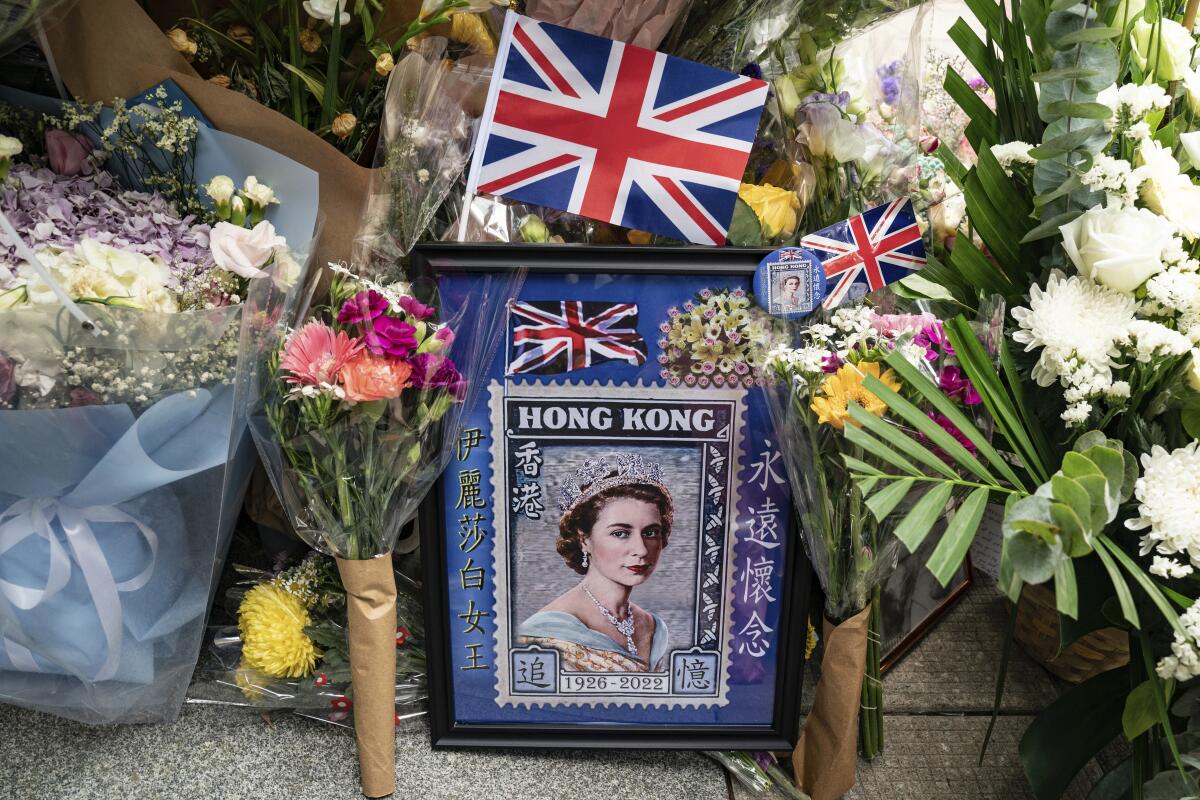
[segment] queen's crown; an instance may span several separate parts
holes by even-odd
[[[662,480],[662,471],[659,463],[646,461],[637,453],[619,452],[605,455],[597,459],[589,459],[571,476],[564,481],[561,491],[559,507],[564,516],[580,503],[607,489],[623,485],[649,485],[660,489],[669,496],[669,492]]]

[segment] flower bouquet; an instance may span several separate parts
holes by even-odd
[[[947,148],[938,152],[963,194],[971,236],[956,236],[945,260],[924,271],[932,292],[952,296],[967,309],[979,308],[981,291],[1004,295],[1010,308],[998,350],[1000,368],[959,346],[969,337],[961,319],[947,321],[947,333],[997,430],[997,448],[951,455],[958,468],[972,473],[970,492],[958,513],[991,497],[1005,501],[1000,585],[1017,607],[1025,584],[1052,585],[1064,647],[1096,628],[1117,624],[1130,631],[1130,664],[1082,682],[1032,722],[1022,741],[1022,764],[1037,796],[1058,797],[1089,758],[1121,730],[1133,747],[1133,794],[1151,796],[1151,785],[1179,787],[1173,797],[1198,791],[1183,723],[1191,713],[1175,696],[1200,674],[1196,632],[1194,523],[1200,381],[1194,380],[1200,317],[1197,205],[1197,72],[1192,63],[1197,2],[1180,7],[1122,2],[981,10],[980,22],[1005,57],[960,21],[950,35],[995,93],[994,107],[982,102],[968,83],[951,70],[945,87],[971,119],[965,133],[979,160],[968,169]],[[898,500],[916,485],[905,469],[850,468],[862,491]],[[935,573],[943,577],[962,560],[975,530],[955,518],[940,539]],[[914,438],[872,443],[891,459],[929,450]],[[946,403],[946,390],[931,383],[918,387],[928,403]],[[927,494],[952,492],[949,478],[925,483]],[[898,524],[916,528],[918,502]],[[1066,756],[1053,744],[1069,740],[1078,744]],[[1086,727],[1071,709],[1090,708]]]
[[[25,107],[0,102],[0,338],[0,684],[4,700],[93,724],[170,719],[177,713],[196,660],[213,583],[228,542],[252,459],[234,389],[242,299],[260,272],[282,281],[297,278],[301,268],[268,219],[251,228],[212,209],[197,179],[211,176],[215,192],[234,182],[213,172],[215,165],[240,171],[248,160],[276,174],[284,185],[298,186],[298,166],[247,142],[206,129],[162,89],[136,105],[82,106],[26,97]],[[270,217],[306,242],[315,224],[315,209],[299,200],[284,214],[265,209],[271,190],[244,171],[244,188],[230,193],[227,205]]]
[[[352,718],[354,708],[347,625],[347,594],[333,559],[323,554],[312,552],[292,566],[269,573],[243,566],[234,568],[243,579],[227,593],[226,600],[237,620],[237,627],[216,629],[212,650],[216,664],[189,689],[189,702],[219,703],[269,709],[285,709],[332,724],[346,725]],[[398,614],[395,641],[397,651],[395,684],[396,722],[423,714],[425,664],[419,586],[397,570]]]
[[[893,532],[887,516],[901,498],[894,492],[869,496],[854,476],[895,462],[882,457],[867,432],[889,439],[902,439],[909,426],[940,453],[940,449],[974,451],[977,446],[960,431],[959,424],[981,401],[962,371],[939,318],[924,308],[913,314],[885,313],[885,309],[864,304],[837,308],[826,320],[804,325],[768,354],[764,370],[775,385],[768,395],[775,431],[782,442],[808,554],[826,595],[825,655],[813,711],[796,751],[796,779],[816,797],[836,797],[853,785],[855,738],[867,759],[883,751],[878,586],[894,566],[901,540],[913,547],[909,529]],[[935,381],[955,399],[949,407],[915,411],[916,384]],[[912,487],[923,475],[955,475],[941,455],[933,455],[913,466]],[[949,493],[928,493],[917,502],[931,526],[950,500]],[[900,409],[912,410],[916,417],[899,414]]]
[[[396,588],[390,555],[401,532],[444,467],[457,436],[457,415],[494,348],[513,287],[499,280],[479,280],[473,294],[452,303],[443,298],[420,300],[411,284],[399,281],[384,283],[361,277],[344,267],[335,267],[328,307],[319,308],[306,323],[280,337],[282,328],[250,332],[247,343],[260,352],[264,372],[254,377],[259,386],[250,426],[272,481],[297,533],[315,548],[335,556],[346,594],[350,668],[363,793],[373,798],[394,791],[394,763]],[[260,310],[271,307],[270,286],[252,300]]]

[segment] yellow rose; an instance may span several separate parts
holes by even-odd
[[[739,189],[739,197],[752,209],[762,225],[765,234],[770,238],[782,235],[788,237],[794,234],[798,221],[798,212],[802,209],[799,199],[793,191],[773,186],[769,184],[755,185],[742,183]]]

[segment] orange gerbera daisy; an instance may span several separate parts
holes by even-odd
[[[819,395],[812,400],[811,409],[817,413],[819,423],[828,423],[841,430],[849,417],[848,404],[853,401],[872,414],[880,417],[888,406],[878,397],[863,387],[863,379],[868,375],[877,378],[892,390],[899,390],[901,385],[890,369],[880,374],[880,365],[875,362],[861,362],[857,364],[845,364],[822,382]],[[851,420],[851,424],[859,425]]]

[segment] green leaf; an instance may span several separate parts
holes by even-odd
[[[1080,176],[1077,174],[1071,174],[1067,179],[1050,191],[1036,196],[1033,202],[1035,207],[1041,207],[1054,200],[1067,195],[1083,186]]]
[[[280,61],[281,65],[287,70],[298,77],[304,84],[310,93],[319,101],[323,101],[324,86],[321,80],[298,68],[288,63]]]
[[[871,476],[873,477],[864,478],[856,482],[856,485],[861,495],[865,497],[869,495],[881,478],[877,476]]]
[[[953,485],[949,483],[937,483],[922,497],[896,528],[895,535],[907,548],[910,552],[914,552],[924,540],[943,511],[952,494]]]
[[[915,481],[911,477],[892,482],[875,494],[867,498],[865,502],[877,520],[882,522],[885,517],[892,512],[908,493]]]
[[[1117,544],[1105,536],[1100,536],[1097,541],[1103,546],[1107,548],[1109,552],[1126,570],[1147,595],[1176,633],[1186,639],[1187,635],[1179,620],[1178,614],[1167,600],[1154,582],[1136,562]]]
[[[873,465],[849,455],[843,454],[842,457],[843,461],[848,468],[854,472],[869,475],[881,476],[886,474]]]
[[[1055,566],[1054,581],[1055,579],[1054,589],[1057,609],[1061,614],[1074,619],[1078,617],[1078,593],[1073,562],[1071,558],[1062,558]]]
[[[952,68],[948,68],[942,87],[970,119],[972,124],[978,126],[989,143],[997,143],[1002,141],[998,117],[960,74]]]
[[[1060,228],[1082,215],[1083,211],[1078,209],[1074,209],[1056,215],[1042,222],[1027,232],[1021,240],[1021,244],[1027,244],[1038,241],[1060,234]]]
[[[1036,717],[1026,730],[1020,742],[1019,749],[1022,765],[1035,797],[1039,800],[1056,800],[1063,796],[1075,775],[1102,749],[1121,732],[1121,717],[1129,681],[1128,666],[1102,673],[1068,690]]]
[[[1127,697],[1122,715],[1122,729],[1127,740],[1132,741],[1155,725],[1158,717],[1157,710],[1157,703],[1154,693],[1156,688],[1154,682],[1147,679],[1132,690]]]
[[[1083,476],[1092,475],[1104,478],[1104,473],[1096,464],[1079,453],[1071,450],[1063,456],[1061,471],[1065,476],[1078,479]]]
[[[1092,554],[1072,560],[1075,572],[1080,615],[1074,619],[1067,617],[1060,617],[1059,652],[1068,647],[1084,635],[1112,624],[1104,614],[1102,608],[1106,600],[1113,597],[1112,586],[1098,556]]]
[[[1006,295],[1016,288],[998,268],[987,259],[967,237],[958,237],[950,254],[949,262],[964,278],[970,284],[991,293]]]
[[[896,426],[867,411],[856,403],[851,403],[847,406],[851,418],[860,424],[863,429],[868,431],[914,461],[919,462],[950,479],[956,479],[959,475],[940,458],[902,431]],[[917,470],[913,469],[912,474],[922,474]]]
[[[1200,438],[1200,394],[1192,394],[1183,403],[1180,414],[1181,424],[1188,436],[1194,439]]]
[[[987,247],[1004,270],[1020,263],[1019,241],[1027,228],[1023,224],[1019,224],[1009,216],[1011,212],[993,200],[984,187],[978,168],[968,175],[964,192],[973,225]],[[988,152],[986,147],[980,153]]]
[[[728,231],[727,238],[730,244],[739,247],[752,247],[761,246],[764,241],[763,231],[760,223],[752,208],[739,197],[735,201],[735,207]]]
[[[1120,497],[1121,488],[1125,479],[1125,462],[1121,450],[1114,449],[1106,446],[1094,446],[1085,451],[1082,455],[1097,465],[1103,473],[1110,490],[1110,496],[1115,500]]]
[[[1092,102],[1076,102],[1068,100],[1060,100],[1048,104],[1043,108],[1044,113],[1055,116],[1067,116],[1080,119],[1105,120],[1112,116],[1112,109],[1102,103]]]
[[[1091,526],[1092,514],[1091,499],[1087,491],[1077,481],[1062,474],[1057,474],[1052,477],[1050,482],[1054,497],[1058,501],[1070,507],[1083,525],[1090,534],[1093,530]]]
[[[918,476],[924,473],[886,445],[876,439],[861,428],[853,425],[846,425],[843,430],[843,435],[846,440],[879,459],[909,474]],[[853,414],[852,407],[858,405],[852,403],[848,410]],[[869,412],[861,412],[869,415]]]
[[[1037,159],[1049,159],[1064,155],[1082,146],[1092,137],[1103,131],[1103,126],[1091,125],[1078,128],[1054,137],[1030,150],[1030,155]]]
[[[995,76],[993,66],[1001,66],[992,52],[964,19],[960,18],[947,30],[947,35],[986,82],[990,85],[994,84]]]
[[[1132,757],[1127,757],[1102,776],[1092,788],[1085,800],[1132,800],[1132,786],[1134,781],[1132,771]]]
[[[947,586],[958,570],[977,532],[990,492],[987,488],[980,487],[971,492],[949,522],[946,529],[926,565],[943,587]]]
[[[1098,540],[1100,544],[1094,551],[1100,559],[1107,573],[1115,591],[1124,618],[1135,628],[1140,628],[1140,623],[1138,613],[1128,586],[1125,581],[1112,557],[1103,546],[1103,536]]]
[[[935,152],[935,154],[943,164],[946,173],[961,190],[968,170],[958,158],[956,154],[945,143],[939,142],[938,148]]]
[[[1077,5],[1082,1],[1080,0],[1054,0],[1050,5],[1050,11],[1055,12],[1064,11]]]
[[[1070,557],[1082,556],[1090,553],[1092,548],[1090,544],[1091,535],[1084,526],[1084,519],[1090,518],[1080,518],[1070,506],[1059,502],[1052,502],[1050,508],[1051,516],[1058,531],[1066,554]]]
[[[1036,73],[1032,77],[1032,81],[1040,83],[1047,83],[1058,82],[1083,78],[1093,77],[1097,75],[1099,71],[1085,67],[1062,67]]]
[[[1101,42],[1113,39],[1121,34],[1121,29],[1102,26],[1083,28],[1065,34],[1050,42],[1057,49],[1064,49],[1072,45]]]

